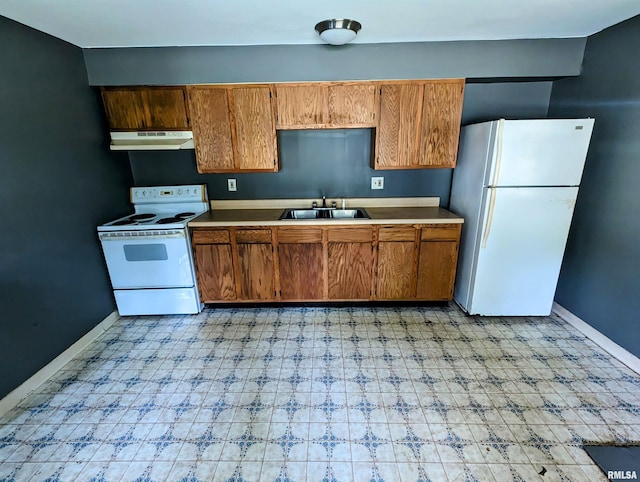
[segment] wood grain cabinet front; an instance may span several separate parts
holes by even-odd
[[[380,226],[378,233],[377,287],[376,298],[382,300],[407,300],[415,298],[416,272],[415,248],[417,232],[414,226]]]
[[[190,125],[186,99],[186,92],[184,87],[103,87],[101,90],[102,98],[110,130],[117,131],[172,130],[188,130]]]
[[[324,298],[325,277],[324,272],[324,258],[323,237],[321,228],[299,227],[279,227],[277,234],[277,241],[278,245],[277,252],[278,265],[279,293],[281,300],[294,301],[320,300]]]
[[[303,226],[206,228],[195,228],[192,233],[198,282],[202,300],[208,303],[234,301],[340,301],[401,300],[448,301],[452,299],[461,225],[457,224],[411,225]]]
[[[276,296],[275,289],[274,253],[270,229],[248,229],[228,228],[220,229],[198,228],[193,230],[192,237],[197,278],[202,301],[209,303],[224,301],[265,301],[274,300]]]
[[[276,142],[275,119],[272,103],[272,87],[268,85],[230,85],[226,86],[188,86],[189,109],[192,114],[192,128],[194,135],[197,168],[199,173],[244,172],[275,172],[279,169]]]
[[[293,129],[352,128],[371,128],[376,127],[377,115],[377,84],[373,82],[358,82],[299,83],[285,84],[275,84],[277,121],[275,126],[280,130]]]
[[[237,229],[235,233],[238,260],[236,278],[239,283],[239,299],[245,301],[257,301],[274,300],[276,296],[274,288],[274,253],[270,229]]]
[[[421,229],[421,238],[419,250],[417,289],[417,298],[427,300],[440,300],[447,301],[452,299],[456,272],[461,225],[457,224],[454,225],[438,225],[426,226]]]
[[[210,303],[222,301],[232,301],[237,300],[232,247],[230,233],[228,229],[198,229],[192,231],[192,238],[197,281],[201,299],[205,303]]]
[[[372,299],[374,241],[374,231],[373,226],[361,227],[330,228],[327,230],[328,298],[332,300],[367,300]]]
[[[396,226],[380,227],[378,248],[377,299],[403,300],[448,301],[452,299],[456,271],[459,241],[461,229],[461,224],[433,224],[435,225]]]
[[[444,79],[442,80],[422,80],[395,82],[380,82],[380,112],[376,140],[376,151],[373,162],[374,169],[455,168],[461,120],[464,86],[464,79]]]

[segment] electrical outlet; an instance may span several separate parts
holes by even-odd
[[[236,179],[228,179],[228,191],[232,191],[233,192],[237,191],[237,188]]]
[[[371,180],[371,189],[374,190],[379,190],[384,189],[384,177],[372,177]]]

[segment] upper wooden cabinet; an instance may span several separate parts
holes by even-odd
[[[278,170],[275,124],[272,103],[272,88],[267,85],[256,86],[235,85],[231,86],[188,86],[189,108],[191,113],[198,172],[203,173],[254,171],[274,172]]]
[[[229,108],[228,89],[222,88],[188,87],[190,112],[191,112],[198,172],[203,173],[223,171],[233,171],[235,164],[235,159],[232,138],[231,120]]]
[[[276,124],[277,129],[307,129],[330,128],[365,128],[376,127],[377,111],[377,85],[373,82],[333,82],[325,83],[275,84],[277,117]]]
[[[373,168],[380,169],[454,168],[456,160],[462,109],[464,86],[464,79],[449,79],[445,80],[393,82],[381,82],[380,87],[380,112]]]
[[[417,82],[400,84],[396,83],[382,85],[380,89],[381,94],[380,101],[380,120],[376,138],[375,169],[387,169],[408,168],[417,163],[420,131],[420,119],[424,88],[424,84]]]
[[[193,130],[198,173],[251,172],[275,172],[279,170],[276,129],[375,128],[375,152],[372,158],[372,168],[379,169],[455,168],[463,102],[464,78],[437,80],[324,82],[260,84],[191,85],[184,87],[103,87],[102,94],[111,130]]]
[[[464,79],[454,81],[426,82],[424,86],[424,94],[420,134],[420,145],[418,162],[421,167],[443,167],[454,168],[456,163],[459,136],[460,130],[464,90]]]
[[[189,120],[184,87],[102,87],[101,93],[110,130],[189,130]]]

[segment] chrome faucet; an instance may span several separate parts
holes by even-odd
[[[326,204],[326,197],[324,194],[322,197],[322,208],[326,208],[327,207]]]

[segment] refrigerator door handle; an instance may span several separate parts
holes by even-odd
[[[481,244],[481,248],[485,248],[487,243],[490,232],[494,213],[496,193],[498,191],[494,188],[488,187],[490,195],[488,213],[482,240]]]
[[[497,137],[496,144],[496,156],[494,173],[492,183],[493,186],[497,186],[498,184],[502,158],[503,146],[503,141],[504,119],[499,119],[496,136]]]

